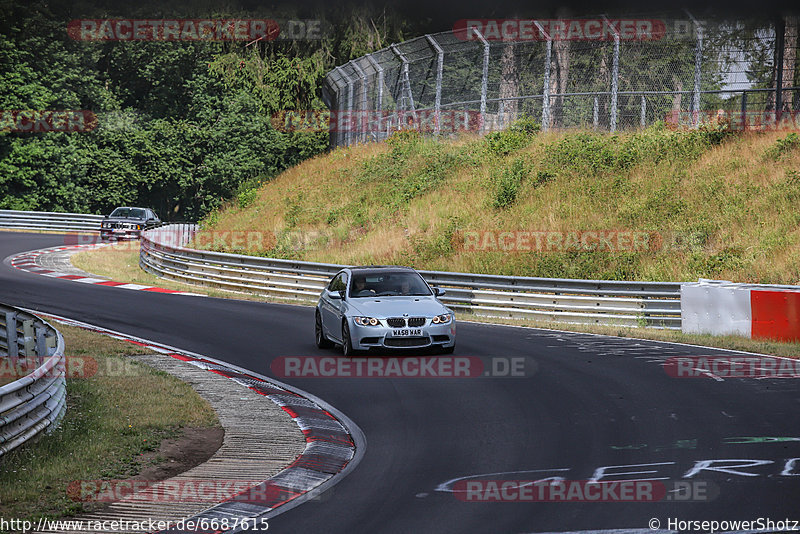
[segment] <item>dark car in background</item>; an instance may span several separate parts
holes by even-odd
[[[162,225],[161,221],[155,213],[150,208],[132,207],[118,207],[105,217],[101,223],[100,236],[103,240],[114,238],[119,239],[136,239],[140,237],[142,231]]]

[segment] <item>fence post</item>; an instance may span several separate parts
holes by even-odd
[[[490,46],[488,42],[477,28],[472,28],[473,32],[477,35],[479,39],[482,43],[484,48],[483,55],[483,63],[481,88],[480,109],[481,131],[485,130],[486,122],[486,113],[488,82],[488,70],[489,64]]]
[[[595,130],[598,128],[599,118],[599,104],[598,97],[594,96],[593,109],[593,127]]]
[[[377,72],[376,110],[377,114],[377,122],[375,139],[378,140],[382,132],[382,103],[383,97],[384,75],[384,69],[372,56],[372,54],[367,54],[367,58],[373,66]]]
[[[342,128],[343,118],[343,103],[341,98],[338,99],[339,105],[339,115],[336,119],[336,125],[339,131],[337,137],[341,139],[342,143],[337,143],[338,146],[342,144],[346,146],[349,144],[349,136],[346,128]],[[341,67],[336,67],[335,70],[338,71],[342,79],[346,84],[350,99],[350,105],[352,105],[352,91],[351,91],[349,78]]]
[[[640,125],[643,129],[644,128],[646,124],[646,102],[645,97],[643,94],[641,97],[640,124]]]
[[[352,123],[353,119],[353,81],[347,73],[342,68],[342,74],[344,75],[347,82],[347,110],[346,144],[348,146],[352,143],[353,133]]]
[[[409,77],[409,69],[408,60],[395,44],[392,44],[390,48],[401,61],[402,63],[401,86],[403,95],[400,100],[403,102],[408,101],[409,106],[408,106],[412,113],[412,115],[415,114],[415,106],[411,89]],[[398,131],[402,126],[402,117],[399,113],[398,118]],[[404,111],[407,105],[403,104],[401,109]]]
[[[361,109],[363,117],[358,119],[359,129],[359,139],[366,143],[367,132],[369,121],[369,116],[367,112],[367,92],[368,94],[367,85],[367,75],[354,61],[350,61],[351,64],[356,72],[361,78],[362,100]]]
[[[614,34],[614,48],[612,68],[611,93],[610,118],[610,131],[615,132],[617,128],[618,110],[618,88],[619,66],[620,38],[618,31],[608,19],[604,17],[606,24],[610,27]]]
[[[443,66],[443,60],[444,54],[443,50],[431,35],[425,35],[428,41],[437,54],[437,64],[436,87],[434,109],[434,121],[435,135],[440,135],[440,118],[441,98],[442,88]]]
[[[690,12],[686,11],[692,21],[695,28],[696,40],[695,59],[694,80],[692,110],[692,123],[693,127],[697,127],[699,123],[700,105],[700,96],[703,48],[703,31],[702,26],[698,20],[694,18]]]
[[[747,128],[747,104],[748,106],[747,97],[747,91],[742,91],[741,110],[741,122],[743,130]]]
[[[541,127],[542,131],[548,131],[550,118],[550,76],[552,49],[552,39],[548,32],[546,32],[539,22],[535,20],[534,22],[541,35],[545,36],[546,42],[546,52],[544,68],[543,102],[542,109],[542,123]]]
[[[775,106],[775,118],[776,124],[780,122],[783,104],[783,72],[785,44],[785,22],[782,16],[778,16],[775,27],[776,41],[775,39],[776,53],[776,63],[775,67],[776,71]]]

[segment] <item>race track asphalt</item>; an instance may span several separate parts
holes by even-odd
[[[717,350],[619,338],[459,322],[456,356],[523,359],[530,376],[513,378],[278,378],[320,397],[348,415],[363,431],[367,439],[366,455],[354,471],[317,501],[309,501],[271,520],[269,532],[384,533],[508,533],[648,528],[650,518],[658,518],[665,529],[669,520],[711,520],[800,519],[800,390],[796,379],[710,378],[672,378],[660,365],[668,357],[703,354],[731,355]],[[338,356],[337,350],[319,351],[313,343],[313,307],[132,291],[78,283],[22,272],[3,264],[0,268],[0,302],[61,315],[214,357],[272,377],[271,362],[281,356]],[[686,502],[675,498],[651,502],[464,502],[442,488],[443,483],[461,477],[520,480],[560,476],[568,480],[586,480],[603,471],[606,479],[663,478],[663,485],[709,493]],[[0,259],[19,252],[64,244],[63,235],[0,232]],[[616,467],[636,464],[660,464],[641,467]]]

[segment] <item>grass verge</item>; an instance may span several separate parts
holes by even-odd
[[[211,297],[230,298],[234,295],[240,300],[264,300],[263,298],[252,294],[228,291],[198,285],[188,284],[159,277],[143,270],[139,266],[139,243],[135,241],[118,243],[110,246],[78,253],[71,256],[70,260],[75,267],[90,273],[116,281],[132,283],[206,295]]]
[[[179,437],[185,428],[206,428],[219,427],[219,421],[211,406],[187,384],[164,372],[153,369],[126,357],[131,354],[142,354],[148,352],[134,345],[74,327],[57,325],[65,339],[69,374],[86,376],[67,379],[67,411],[61,424],[55,431],[17,449],[0,459],[0,517],[37,520],[41,517],[57,518],[76,514],[87,510],[86,504],[70,500],[66,490],[71,481],[110,479],[126,479],[162,460],[152,454],[165,439]]]

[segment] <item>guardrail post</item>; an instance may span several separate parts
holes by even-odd
[[[34,355],[35,345],[34,330],[33,325],[34,321],[30,319],[22,321],[23,333],[23,355],[27,358]]]
[[[38,365],[42,365],[44,361],[47,357],[49,355],[47,347],[46,333],[47,331],[45,327],[41,326],[37,326],[35,329],[35,339],[36,349],[38,360]]]
[[[5,321],[7,334],[8,354],[12,364],[15,366],[19,353],[17,333],[17,327],[16,312],[5,312]]]

